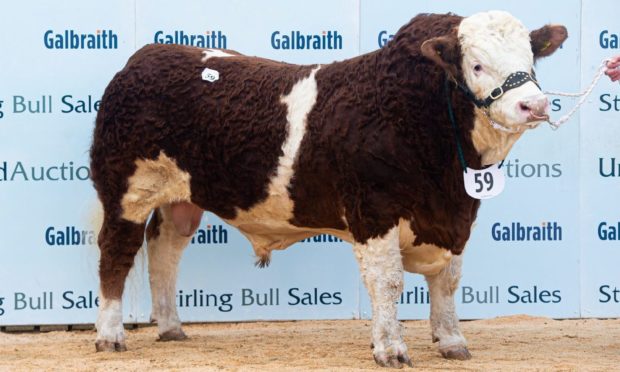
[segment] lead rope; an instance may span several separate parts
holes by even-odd
[[[449,79],[446,77],[444,84],[444,90],[447,103],[448,112],[450,121],[454,130],[457,147],[458,158],[464,173],[467,173],[468,166],[467,165],[460,140],[460,133],[454,114],[451,100],[450,92]],[[504,159],[499,163],[498,169],[502,167],[504,163]]]
[[[444,80],[444,88],[445,96],[447,101],[447,105],[449,117],[451,123],[454,131],[459,161],[464,172],[467,173],[467,164],[465,160],[460,140],[460,134],[453,111],[450,93],[449,81],[447,77]]]
[[[512,129],[505,127],[492,119],[486,109],[480,109],[486,117],[488,120],[492,128],[503,132],[512,134],[521,132],[521,128],[513,129]]]
[[[561,92],[545,91],[544,93],[548,95],[552,95],[570,97],[581,97],[581,98],[573,109],[568,113],[556,121],[547,120],[553,130],[557,130],[560,126],[569,120],[572,115],[576,112],[585,101],[593,89],[605,72],[607,63],[610,59],[604,59],[598,69],[598,71],[589,87],[584,91],[580,93],[567,93]]]

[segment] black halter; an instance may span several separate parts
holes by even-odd
[[[460,89],[468,96],[468,98],[474,102],[478,108],[488,108],[491,104],[502,96],[505,92],[523,85],[529,81],[531,81],[538,87],[540,87],[535,77],[535,74],[532,70],[532,74],[523,71],[519,71],[510,74],[502,85],[494,89],[489,96],[482,100],[477,98],[467,85],[459,82],[457,84]]]

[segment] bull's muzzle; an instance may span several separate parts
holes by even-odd
[[[549,119],[549,101],[547,97],[542,94],[533,96],[527,97],[523,99],[517,103],[517,110],[520,114],[527,122],[538,121],[545,121]]]

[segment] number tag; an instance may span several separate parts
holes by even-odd
[[[202,73],[202,79],[209,82],[214,82],[218,80],[219,78],[219,72],[215,70],[207,68],[205,68]]]
[[[475,170],[468,167],[466,172],[464,172],[464,183],[467,194],[476,199],[487,199],[492,198],[498,195],[503,191],[505,184],[505,177],[502,170],[499,168],[499,164],[495,164],[485,169],[479,170]]]

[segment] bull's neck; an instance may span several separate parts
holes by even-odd
[[[471,132],[474,128],[474,105],[462,92],[451,85],[448,94],[451,100],[457,128],[456,132],[449,118],[447,97],[445,89],[446,73],[432,62],[420,55],[412,55],[407,51],[386,47],[378,58],[377,81],[379,92],[379,110],[383,121],[395,126],[403,141],[420,144],[430,151],[429,156],[444,161],[434,164],[434,168],[439,167],[461,169],[457,153],[457,137],[461,144],[466,162],[471,168],[480,167],[480,156],[474,145]]]
[[[523,132],[512,133],[500,131],[494,128],[490,120],[480,109],[476,109],[475,114],[476,114],[474,127],[471,132],[472,141],[476,150],[481,156],[481,161],[482,165],[488,165],[500,162],[506,158],[513,145],[521,136]]]

